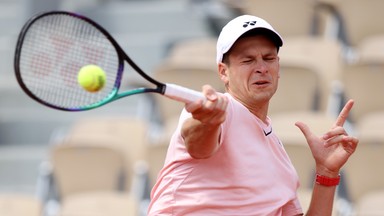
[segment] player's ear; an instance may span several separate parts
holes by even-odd
[[[223,83],[226,84],[229,82],[228,75],[228,66],[225,64],[221,62],[218,65],[218,70],[219,76]]]
[[[278,55],[277,59],[278,63],[278,78],[280,78],[280,58]]]

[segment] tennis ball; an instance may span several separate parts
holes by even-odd
[[[106,75],[103,69],[96,65],[86,65],[81,68],[78,74],[78,83],[86,90],[90,92],[96,92],[100,90],[104,87],[106,80]]]

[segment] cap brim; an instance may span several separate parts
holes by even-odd
[[[279,47],[283,46],[283,41],[281,37],[277,32],[273,31],[270,29],[262,27],[257,27],[259,28],[254,28],[249,30],[249,31],[243,33],[238,39],[247,36],[245,35],[253,34],[260,34],[265,35],[273,41],[277,47]]]

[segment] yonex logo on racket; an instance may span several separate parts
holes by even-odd
[[[255,25],[257,21],[247,21],[249,22],[245,22],[243,25],[244,28],[248,27],[249,25],[254,26]]]

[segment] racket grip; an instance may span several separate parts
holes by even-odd
[[[205,100],[205,96],[200,92],[184,87],[175,84],[165,83],[166,87],[165,89],[164,96],[168,96],[167,97],[181,102],[188,103],[193,102],[199,100]]]

